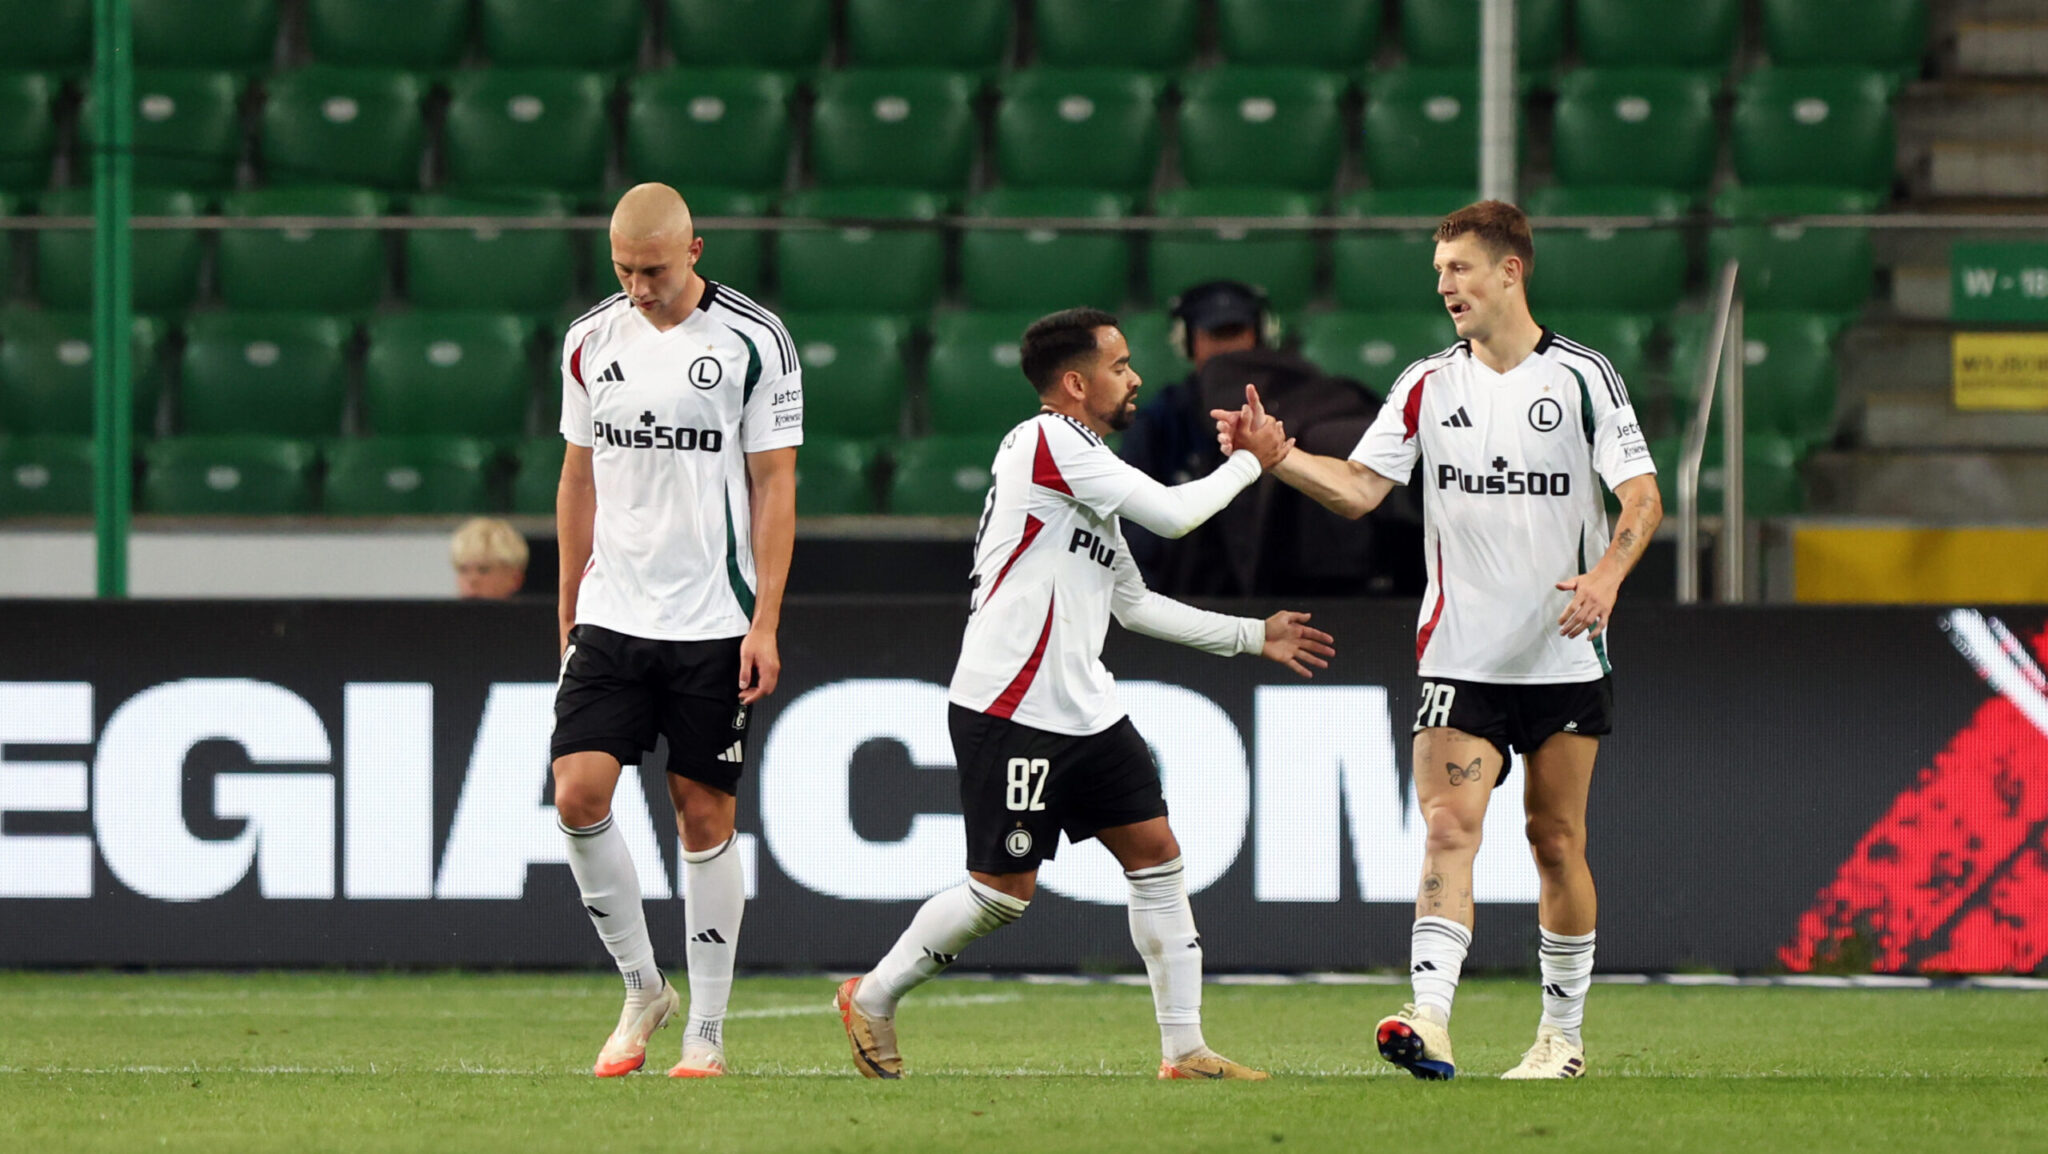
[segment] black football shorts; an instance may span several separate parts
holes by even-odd
[[[668,771],[728,793],[735,792],[743,769],[750,709],[739,702],[740,637],[702,641],[667,641],[638,638],[583,623],[572,629],[557,691],[551,753],[554,759],[575,752],[598,751],[611,755],[623,765],[638,765],[661,737],[669,739]]]
[[[1433,678],[1421,681],[1414,733],[1430,727],[1449,727],[1490,741],[1501,752],[1502,768],[1496,787],[1508,777],[1512,750],[1526,756],[1558,732],[1597,737],[1612,733],[1615,709],[1611,676],[1604,676],[1595,681],[1548,684],[1504,684]]]
[[[1028,873],[1056,855],[1060,833],[1075,843],[1094,836],[1100,831],[1168,815],[1159,773],[1150,748],[1127,717],[1098,734],[1080,736],[1052,733],[951,704],[948,721],[958,767],[969,870],[989,874]]]

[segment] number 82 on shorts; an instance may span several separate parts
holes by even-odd
[[[1049,773],[1049,760],[1044,758],[1020,758],[1010,758],[1007,763],[1005,803],[1008,810],[1016,812],[1032,812],[1045,810],[1043,794]]]

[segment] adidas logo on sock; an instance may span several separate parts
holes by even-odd
[[[626,380],[619,363],[615,361],[596,378],[601,382],[617,382],[622,383]]]
[[[718,755],[717,760],[737,763],[743,761],[743,742],[736,741],[729,747]]]
[[[1552,997],[1563,998],[1568,996],[1566,992],[1561,985],[1553,983],[1549,984],[1545,984],[1541,987],[1543,994]]]
[[[1436,971],[1438,967],[1433,961],[1425,960],[1414,962],[1411,968],[1411,973],[1432,972]]]
[[[695,942],[706,944],[726,944],[726,940],[718,932],[715,928],[710,928],[695,935],[690,939]]]
[[[950,966],[957,959],[957,954],[951,954],[941,953],[926,947],[922,949],[926,957],[941,966]]]
[[[596,918],[605,918],[609,916],[606,912],[592,905],[586,905],[586,911]]]
[[[1440,423],[1443,427],[1464,428],[1473,427],[1473,422],[1462,405],[1451,416]]]

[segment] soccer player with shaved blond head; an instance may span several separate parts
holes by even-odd
[[[697,272],[705,248],[682,196],[664,184],[641,184],[621,196],[610,223],[611,259],[621,289],[575,320],[565,333],[561,432],[568,442],[558,494],[561,665],[552,748],[555,803],[584,908],[625,979],[625,1006],[593,1069],[602,1078],[641,1069],[649,1036],[681,1010],[681,998],[657,965],[641,902],[641,881],[610,809],[624,766],[637,766],[667,738],[666,778],[682,839],[689,1010],[675,1077],[715,1077],[725,1071],[723,1032],[746,893],[733,823],[752,706],[775,690],[780,670],[777,631],[794,536],[796,447],[802,442],[802,382],[794,343],[780,319],[742,294]]]

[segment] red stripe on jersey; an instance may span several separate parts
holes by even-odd
[[[1416,655],[1418,664],[1439,622],[1445,606],[1445,589],[1441,545],[1440,540],[1437,549],[1437,583],[1439,591],[1437,601],[1431,616],[1418,633],[1416,648]]]
[[[1064,480],[1053,457],[1043,428],[1041,427],[1034,461],[1033,484],[1071,496],[1073,491]]]
[[[1004,719],[1010,719],[1035,678],[1046,650],[1054,618],[1056,598],[1049,601],[1047,617],[1034,650],[1016,676],[1004,691],[985,712],[992,716]]]
[[[569,364],[570,373],[578,385],[587,391],[587,385],[583,379],[580,366],[582,346],[579,344],[572,352]]]
[[[1424,385],[1429,377],[1436,370],[1432,369],[1422,375],[1415,384],[1406,399],[1403,409],[1404,431],[1403,442],[1412,439],[1417,435],[1419,427],[1420,411]]]
[[[1045,524],[1035,517],[1027,514],[1020,541],[1006,561],[982,602],[983,606],[989,603],[1012,567],[1034,540]]]

